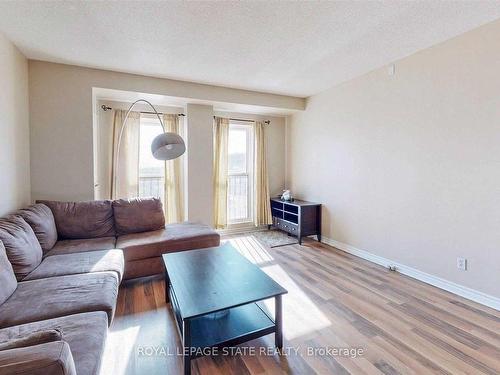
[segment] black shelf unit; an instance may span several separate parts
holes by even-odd
[[[313,235],[317,236],[318,241],[321,241],[321,204],[299,200],[289,201],[284,201],[279,198],[271,198],[270,202],[273,221],[272,226],[297,237],[300,245],[302,242],[302,237]]]

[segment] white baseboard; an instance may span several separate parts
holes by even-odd
[[[495,297],[484,293],[455,283],[402,264],[398,263],[386,258],[381,257],[361,249],[355,247],[326,237],[322,237],[322,242],[343,251],[372,262],[388,268],[391,264],[396,267],[396,271],[413,278],[473,301],[500,311],[500,298]]]

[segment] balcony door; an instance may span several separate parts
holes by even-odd
[[[229,225],[253,223],[253,138],[253,125],[246,122],[231,121],[229,126],[228,145],[228,189],[227,216]]]
[[[165,204],[165,162],[154,158],[151,152],[151,143],[156,136],[162,133],[162,128],[158,118],[147,115],[141,115],[140,123],[139,156],[139,197],[160,197],[161,201]]]

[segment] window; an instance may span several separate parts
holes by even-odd
[[[228,224],[248,223],[253,221],[253,188],[253,127],[248,124],[234,121],[231,121],[229,126],[228,145],[228,199],[227,210]]]
[[[157,117],[141,116],[140,124],[139,157],[139,197],[159,197],[165,203],[165,165],[163,161],[155,159],[151,152],[151,143],[156,136],[162,133],[162,128]]]

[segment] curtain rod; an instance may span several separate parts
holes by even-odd
[[[229,120],[235,121],[248,122],[256,122],[256,120],[242,119],[233,118],[229,118]],[[264,121],[262,121],[266,124],[270,124],[270,121],[268,120]],[[214,118],[218,117],[219,116],[214,116]]]
[[[234,118],[230,118],[228,119],[233,121],[250,122],[255,122],[255,120],[243,119]],[[101,105],[101,108],[105,111],[111,110],[114,108],[105,105]],[[139,111],[139,113],[146,114],[155,114],[154,112],[146,111]],[[267,120],[262,122],[269,125],[271,121]],[[185,116],[185,114],[181,113],[178,114],[178,116]],[[166,113],[158,112],[161,116],[162,115]],[[213,116],[214,118],[218,116]]]
[[[105,105],[102,105],[101,108],[105,111],[111,110],[114,109],[110,107]],[[155,112],[147,111],[139,111],[139,113],[144,114],[155,114]],[[181,113],[179,113],[175,115],[181,116],[185,116],[185,114]],[[163,115],[167,113],[158,112],[158,114]]]

